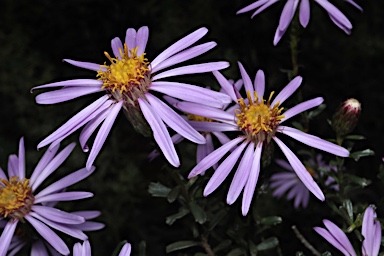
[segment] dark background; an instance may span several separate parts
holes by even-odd
[[[25,136],[27,155],[27,170],[32,170],[44,151],[34,150],[39,142],[98,96],[90,96],[57,105],[36,105],[34,98],[38,93],[29,93],[32,87],[46,83],[76,78],[95,78],[95,73],[62,62],[63,58],[100,63],[107,61],[102,52],[107,51],[111,53],[110,40],[117,36],[124,39],[126,28],[137,28],[144,25],[149,26],[150,34],[147,51],[149,61],[176,40],[202,26],[206,26],[210,32],[202,41],[215,40],[219,46],[193,62],[198,64],[204,60],[228,60],[232,66],[223,72],[228,78],[239,79],[239,73],[236,62],[240,59],[253,79],[256,71],[261,68],[266,72],[267,91],[279,90],[288,82],[285,70],[291,69],[288,35],[284,36],[276,48],[272,44],[273,38],[284,3],[279,2],[251,20],[251,13],[236,15],[236,11],[253,2],[249,0],[236,1],[200,0],[188,1],[172,0],[112,1],[84,0],[50,1],[46,0],[26,1],[2,0],[0,12],[0,166],[6,170],[8,154],[17,152],[18,139]],[[376,152],[376,156],[364,159],[357,165],[351,162],[352,170],[360,176],[375,179],[380,160],[384,153],[382,110],[384,106],[384,46],[383,19],[384,1],[358,1],[364,9],[362,13],[342,1],[334,1],[351,21],[354,27],[350,36],[346,35],[332,23],[324,10],[311,0],[311,19],[307,29],[301,31],[300,51],[299,56],[300,74],[304,79],[302,87],[303,98],[308,99],[323,95],[327,108],[311,125],[311,133],[327,138],[334,136],[327,122],[339,104],[348,98],[354,97],[362,103],[362,115],[355,132],[366,136],[367,140],[358,142],[355,149],[371,148]],[[136,249],[141,241],[146,241],[148,255],[164,255],[164,246],[178,239],[192,236],[181,227],[166,225],[164,221],[167,215],[174,213],[177,205],[170,206],[165,200],[151,198],[147,191],[148,183],[164,180],[164,174],[157,163],[147,164],[146,156],[155,147],[151,140],[135,133],[128,122],[120,115],[96,162],[96,172],[86,180],[74,187],[95,193],[94,199],[62,204],[62,208],[69,210],[100,209],[104,214],[98,219],[108,225],[104,230],[89,234],[95,255],[109,255],[120,240],[127,239]],[[59,177],[84,165],[86,157],[77,146],[75,151],[58,172]],[[286,255],[292,255],[297,250],[304,250],[299,242],[285,241],[293,236],[282,231],[279,235],[281,246]],[[197,84],[218,87],[209,74],[195,78],[191,76],[181,77],[182,82],[194,80]],[[193,164],[194,157],[183,155],[181,173],[186,174]],[[382,195],[381,187],[374,183],[371,197],[367,200],[377,201]],[[297,218],[289,219],[289,223],[303,223],[304,213],[297,213]],[[271,202],[280,214],[296,212],[292,209],[287,210]],[[78,141],[79,131],[63,142]],[[183,145],[182,151],[193,152],[193,146]],[[313,235],[307,225],[308,237]]]

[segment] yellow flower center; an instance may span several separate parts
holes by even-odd
[[[111,63],[110,65],[101,65],[101,69],[96,73],[99,80],[103,81],[102,89],[106,89],[109,90],[116,100],[125,100],[132,104],[136,102],[137,98],[143,95],[146,91],[150,81],[149,76],[150,73],[149,68],[149,63],[147,58],[145,58],[145,53],[142,53],[139,57],[137,54],[138,47],[129,50],[126,44],[124,45],[124,49],[119,49],[121,58],[112,58],[106,51],[104,53]]]
[[[197,115],[190,114],[186,114],[188,119],[192,121],[207,122],[213,122],[215,121],[209,118]]]
[[[268,102],[261,97],[260,102],[256,92],[254,92],[254,100],[252,100],[250,92],[248,90],[247,95],[248,103],[244,102],[244,98],[238,99],[238,103],[240,108],[235,110],[235,114],[237,118],[237,124],[239,128],[243,131],[249,140],[256,142],[267,140],[268,143],[275,133],[280,121],[284,118],[284,115],[281,115],[283,108],[279,108],[279,102],[272,106],[270,105],[270,101],[272,97],[274,92],[271,93]]]
[[[26,215],[30,211],[34,201],[34,197],[32,193],[31,187],[29,185],[29,180],[25,178],[19,181],[19,177],[13,176],[8,181],[4,179],[0,179],[0,217],[8,217],[8,216],[19,219]]]

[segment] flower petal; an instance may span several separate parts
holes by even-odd
[[[120,51],[123,51],[124,50],[123,45],[120,39],[120,38],[117,37],[111,40],[111,46],[113,53],[114,54],[116,58],[121,59],[122,57],[120,53]]]
[[[37,205],[33,205],[32,208],[33,211],[47,219],[60,223],[65,224],[79,224],[85,222],[85,220],[83,217],[69,213],[60,210],[55,208]]]
[[[243,8],[236,12],[236,14],[244,13],[255,9],[261,6],[270,1],[271,0],[259,0]]]
[[[157,114],[152,108],[149,103],[139,97],[138,101],[143,114],[148,123],[153,131],[153,135],[155,140],[159,146],[165,157],[173,166],[178,167],[180,164],[179,158],[176,152],[170,136],[168,131],[164,124]]]
[[[43,93],[37,95],[35,99],[37,104],[54,104],[67,101],[86,95],[98,92],[102,91],[101,90],[99,86],[94,86],[92,87],[68,87],[57,90],[52,91]]]
[[[315,0],[318,4],[324,8],[332,18],[344,27],[350,30],[351,28],[352,30],[352,24],[344,14],[332,4],[328,1],[324,0]]]
[[[277,95],[271,104],[271,106],[273,106],[277,103],[279,102],[279,106],[280,105],[296,91],[301,84],[302,82],[302,77],[300,76],[298,76],[291,80],[288,85],[286,85],[284,89]]]
[[[255,16],[263,11],[275,3],[279,1],[280,0],[270,0],[267,2],[253,13],[251,17],[252,18],[256,17]]]
[[[136,30],[132,28],[128,28],[126,32],[125,42],[128,48],[128,50],[130,50],[136,47]]]
[[[258,95],[260,101],[264,96],[265,88],[265,76],[263,70],[258,70],[255,77],[254,84],[254,88]]]
[[[36,196],[35,199],[35,204],[46,202],[59,201],[67,201],[78,200],[91,197],[93,196],[93,193],[87,192],[60,192],[62,193],[58,193],[50,194],[45,196],[39,197]]]
[[[95,71],[105,70],[105,68],[102,68],[101,65],[93,63],[87,62],[76,61],[68,59],[66,59],[62,60],[72,65],[82,68],[90,70]]]
[[[18,221],[16,218],[15,220],[11,220],[7,222],[6,226],[4,228],[0,237],[0,256],[4,256],[6,255],[16,228]]]
[[[231,124],[215,122],[195,121],[188,121],[188,122],[192,127],[198,131],[207,132],[214,132],[233,131],[237,131],[239,130],[238,126],[233,125]]]
[[[246,92],[246,94],[250,93],[250,95],[252,99],[252,102],[254,99],[254,88],[252,84],[252,82],[249,76],[241,63],[241,62],[238,61],[238,64],[244,85]]]
[[[72,79],[74,80],[69,80],[52,83],[46,84],[39,86],[34,87],[31,89],[31,93],[33,90],[40,89],[56,87],[99,87],[101,91],[101,89],[103,82],[99,80],[93,79]]]
[[[306,28],[309,22],[310,18],[310,7],[309,0],[301,0],[300,7],[299,19],[301,24],[304,28]]]
[[[8,169],[7,167],[8,173],[8,177],[17,176],[18,176],[19,173],[18,170],[19,161],[17,155],[13,154],[11,155],[9,155],[8,160]]]
[[[280,124],[285,121],[294,116],[305,111],[314,107],[316,107],[323,103],[324,99],[322,97],[319,97],[303,102],[291,108],[284,112],[284,117],[280,122]]]
[[[232,124],[234,124],[234,121],[235,117],[233,113],[228,113],[225,111],[207,106],[201,105],[201,104],[185,102],[179,102],[175,104],[176,108],[177,108],[186,113],[197,115],[205,117],[224,122]]]
[[[24,138],[22,137],[19,142],[18,162],[18,176],[20,180],[24,178],[25,178],[25,151],[24,142]]]
[[[281,31],[285,31],[290,23],[294,15],[298,4],[298,0],[288,0],[284,6],[280,18],[278,28]]]
[[[149,34],[149,30],[147,26],[143,26],[142,28],[141,26],[137,32],[136,37],[136,45],[138,48],[137,52],[137,56],[139,56],[145,52],[146,46],[148,40]]]
[[[212,72],[215,77],[224,91],[226,92],[226,94],[230,96],[232,100],[236,102],[237,98],[238,98],[235,93],[234,88],[234,86],[218,71],[214,71]],[[228,103],[230,103],[229,101]]]
[[[328,220],[324,219],[323,222],[325,226],[329,231],[330,233],[335,239],[349,254],[345,254],[348,255],[356,256],[356,254],[351,243],[350,242],[348,238],[342,230],[332,222]]]
[[[127,243],[122,247],[122,248],[118,256],[130,256],[131,252],[131,244]]]
[[[291,137],[307,145],[330,153],[339,156],[344,157],[348,157],[350,153],[349,152],[348,150],[342,147],[327,141],[320,138],[303,132],[297,129],[285,126],[278,126],[278,131]]]

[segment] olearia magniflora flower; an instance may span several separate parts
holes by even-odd
[[[40,160],[29,179],[26,178],[24,139],[20,138],[19,149],[18,155],[10,155],[8,163],[8,178],[0,167],[0,216],[6,223],[0,238],[0,256],[5,256],[8,250],[17,226],[27,222],[56,250],[63,255],[67,255],[70,253],[69,249],[62,239],[50,228],[52,228],[81,240],[86,240],[89,238],[81,231],[83,230],[80,225],[85,223],[86,218],[80,215],[65,212],[51,206],[61,201],[69,201],[82,199],[92,197],[93,193],[78,191],[62,192],[68,187],[82,180],[92,174],[95,168],[93,167],[89,170],[83,168],[72,173],[51,184],[43,189],[39,189],[41,184],[64,162],[72,151],[75,145],[73,142],[58,153],[59,144],[49,148]]]
[[[297,208],[301,205],[305,209],[308,205],[310,196],[310,192],[308,189],[299,178],[292,168],[289,163],[281,159],[277,159],[276,163],[287,171],[277,173],[272,175],[270,179],[270,187],[274,190],[272,194],[273,196],[278,198],[282,197],[287,192],[286,200],[294,200],[294,207]],[[326,165],[324,161],[322,161],[322,155],[318,154],[316,157],[316,161],[310,160],[312,166],[321,167],[326,169],[330,172],[332,168]],[[337,184],[335,184],[335,180],[330,176],[328,176],[324,184],[335,190],[339,190]],[[316,179],[319,174],[315,170],[309,165],[305,165],[305,167],[310,174]],[[322,176],[322,173],[319,175]]]
[[[280,40],[286,31],[295,14],[297,8],[300,2],[299,19],[300,23],[304,28],[308,25],[310,18],[310,0],[286,0],[283,10],[281,14],[278,27],[275,34],[273,44],[276,45]],[[333,23],[341,29],[347,34],[351,34],[352,24],[348,19],[340,10],[327,0],[313,0],[318,4],[327,11],[328,14]],[[280,0],[259,0],[243,8],[237,12],[237,14],[244,13],[252,10],[256,10],[255,11],[252,16],[252,18],[269,7]],[[349,3],[361,11],[362,11],[362,8],[352,0],[344,0]]]
[[[362,226],[362,234],[364,238],[362,245],[362,256],[378,256],[380,248],[382,233],[381,226],[379,221],[375,219],[377,216],[372,206],[370,206],[365,210],[364,214]],[[332,222],[325,219],[323,222],[326,228],[314,227],[314,230],[342,253],[346,256],[355,256],[357,255],[350,241],[344,232],[336,225]]]
[[[320,200],[325,200],[324,194],[298,158],[275,134],[281,133],[289,136],[309,146],[343,157],[349,156],[349,150],[317,137],[281,124],[288,119],[302,112],[319,105],[324,101],[321,97],[303,102],[291,108],[283,113],[282,103],[297,90],[303,80],[300,76],[296,77],[272,100],[273,92],[264,100],[265,78],[263,71],[259,70],[256,75],[254,85],[240,62],[239,66],[247,96],[244,100],[240,95],[221,73],[217,71],[213,72],[219,83],[237,105],[225,111],[194,103],[180,102],[176,106],[183,111],[213,119],[219,121],[210,123],[209,131],[238,131],[242,134],[214,151],[195,166],[191,171],[188,177],[193,177],[202,173],[215,164],[228,152],[234,148],[233,152],[219,165],[204,190],[204,196],[211,194],[225,179],[234,167],[238,159],[241,159],[227,194],[227,203],[231,204],[235,202],[243,189],[242,214],[246,215],[249,209],[260,171],[260,159],[263,146],[274,140],[287,158],[289,163],[305,186]]]
[[[79,243],[76,243],[73,248],[73,256],[92,256],[92,254],[90,244],[88,240],[86,241],[84,241],[83,244]],[[131,244],[129,243],[125,243],[121,249],[118,255],[119,256],[130,256],[131,254]]]
[[[195,115],[191,114],[186,114],[185,118],[190,125],[198,131],[203,127],[203,131],[201,133],[206,140],[206,144],[198,144],[196,152],[196,163],[198,163],[208,155],[213,152],[214,148],[213,137],[217,138],[221,145],[226,143],[231,140],[222,132],[217,132],[215,131],[211,132],[207,130],[209,123],[214,121],[214,120],[200,116]],[[179,101],[173,98],[164,95],[165,100],[170,104],[177,108],[177,104]],[[185,139],[179,134],[172,135],[172,140],[175,145],[179,143]],[[229,82],[238,90],[240,90],[243,84],[241,79],[235,82],[230,79]],[[154,159],[159,156],[159,151],[155,150],[150,153],[148,157],[151,162]],[[222,109],[226,109],[228,104],[226,104]],[[220,92],[225,93],[225,91],[221,88]],[[213,167],[215,170],[217,167],[217,163]]]
[[[229,63],[224,61],[190,65],[162,71],[167,68],[198,56],[210,50],[217,45],[214,41],[190,47],[209,31],[205,28],[201,28],[186,36],[176,42],[161,53],[151,63],[145,56],[145,52],[149,34],[148,27],[143,26],[137,31],[131,27],[127,31],[124,45],[118,37],[110,41],[115,58],[104,52],[111,63],[102,65],[65,59],[70,64],[97,72],[97,79],[77,79],[53,83],[35,87],[35,89],[63,87],[57,90],[43,93],[36,97],[36,102],[40,104],[53,104],[70,100],[85,95],[102,91],[106,94],[77,114],[54,132],[38,144],[38,148],[51,144],[55,145],[81,127],[85,126],[80,135],[80,143],[85,153],[90,149],[86,144],[88,140],[97,127],[102,123],[95,139],[85,166],[89,169],[100,151],[120,110],[123,109],[125,114],[137,130],[144,131],[150,126],[155,140],[166,158],[173,166],[178,167],[180,162],[165,124],[184,137],[198,144],[202,144],[206,142],[203,136],[195,130],[172,109],[150,92],[154,91],[183,100],[193,102],[201,102],[214,107],[221,107],[232,100],[227,95],[193,85],[176,82],[161,81],[161,79],[180,75],[202,73],[223,69],[229,66]]]

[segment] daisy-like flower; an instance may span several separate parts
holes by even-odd
[[[82,199],[92,197],[94,194],[87,192],[62,192],[68,187],[82,180],[92,174],[95,168],[93,167],[89,170],[83,168],[68,175],[40,190],[39,187],[45,180],[49,176],[63,163],[72,151],[75,145],[74,143],[70,144],[57,154],[60,144],[53,147],[49,147],[37,165],[29,179],[26,178],[25,157],[24,141],[22,137],[19,144],[19,151],[18,155],[10,155],[8,163],[8,178],[2,169],[0,169],[0,216],[6,223],[0,238],[0,256],[6,255],[16,229],[19,225],[23,225],[27,222],[56,250],[61,254],[68,255],[70,251],[64,242],[51,228],[55,229],[71,236],[85,241],[88,237],[83,233],[80,225],[85,223],[86,219],[80,215],[65,212],[49,206],[61,201],[69,201]]]
[[[73,256],[92,256],[90,244],[88,240],[82,244],[80,243],[76,243],[73,248]],[[131,252],[131,244],[129,243],[125,243],[118,255],[119,256],[130,256]]]
[[[278,27],[275,34],[273,42],[275,46],[280,40],[286,31],[295,14],[297,8],[300,2],[300,6],[299,17],[300,23],[304,28],[308,25],[310,18],[310,0],[286,0],[283,10],[281,14]],[[313,0],[318,4],[327,11],[328,14],[333,23],[336,25],[346,33],[349,34],[351,33],[352,25],[348,19],[340,10],[327,0]],[[237,14],[244,13],[250,11],[255,10],[252,16],[252,18],[264,10],[278,1],[279,0],[259,0],[243,8],[237,12]],[[362,8],[352,0],[344,0],[361,11],[362,11]]]
[[[230,84],[220,72],[213,72],[219,83],[237,104],[226,111],[193,103],[183,102],[178,103],[177,107],[183,111],[220,121],[210,123],[206,130],[213,131],[241,131],[242,135],[221,146],[206,157],[191,170],[189,178],[199,175],[218,162],[226,153],[235,148],[231,154],[219,165],[204,190],[204,196],[211,194],[224,180],[233,168],[239,158],[241,159],[228,192],[227,199],[228,204],[233,204],[244,188],[242,207],[243,216],[248,213],[260,170],[260,159],[263,146],[274,140],[288,159],[288,161],[304,185],[320,200],[324,200],[324,194],[295,154],[277,137],[275,133],[283,133],[309,146],[343,157],[349,156],[349,152],[344,148],[317,137],[281,124],[288,119],[302,112],[319,105],[324,101],[321,97],[303,102],[283,113],[281,105],[289,96],[293,94],[302,82],[302,77],[295,77],[271,102],[273,91],[267,101],[263,99],[265,87],[265,77],[263,71],[259,70],[256,75],[254,86],[240,61],[239,66],[247,95],[246,99],[239,97],[240,93]]]
[[[287,192],[287,200],[291,200],[294,199],[294,207],[297,208],[301,205],[304,209],[308,206],[310,195],[310,193],[308,189],[299,178],[289,163],[281,159],[277,159],[276,162],[277,164],[286,170],[286,171],[274,174],[271,176],[270,181],[271,181],[270,186],[274,190],[273,195],[278,198],[282,197]],[[322,155],[318,154],[316,157],[316,162],[312,159],[310,159],[309,164],[305,166],[306,170],[310,173],[312,177],[316,178],[319,176],[314,169],[309,166],[323,167],[329,171],[331,171],[332,168],[326,165],[324,161],[322,161]],[[328,176],[325,182],[325,185],[333,189],[338,190],[337,184],[334,184],[335,180],[330,176]],[[322,174],[320,172],[320,177]]]
[[[185,83],[162,81],[162,79],[180,75],[202,73],[223,69],[229,66],[229,62],[212,62],[179,67],[164,71],[167,68],[191,59],[204,53],[216,46],[216,42],[209,42],[190,47],[209,31],[205,28],[201,28],[179,40],[161,53],[151,63],[145,56],[145,52],[149,34],[148,27],[142,27],[137,31],[131,28],[127,30],[124,45],[118,37],[110,41],[115,58],[104,52],[111,63],[102,65],[65,59],[70,64],[97,72],[97,79],[78,79],[59,82],[38,86],[32,89],[53,88],[61,87],[60,89],[40,94],[36,98],[36,102],[40,104],[53,104],[70,100],[85,95],[103,91],[104,95],[70,119],[58,129],[38,144],[38,148],[51,144],[55,145],[81,127],[85,126],[80,135],[80,143],[84,151],[88,151],[87,141],[98,126],[102,124],[97,134],[85,166],[89,169],[100,151],[121,108],[135,128],[145,134],[152,134],[148,129],[148,123],[152,130],[154,138],[166,158],[173,166],[178,167],[180,162],[165,123],[182,136],[198,144],[205,144],[205,138],[195,130],[172,109],[150,92],[155,91],[183,100],[193,102],[201,102],[214,107],[220,107],[231,101],[228,95]]]
[[[372,206],[370,206],[365,210],[364,214],[362,226],[362,234],[364,238],[362,245],[362,256],[377,256],[379,253],[380,246],[382,235],[381,226],[379,221],[375,219],[377,216]],[[332,222],[328,220],[322,220],[326,228],[314,227],[314,230],[336,248],[346,256],[355,256],[357,255],[351,243],[348,238],[342,230],[336,225]]]

